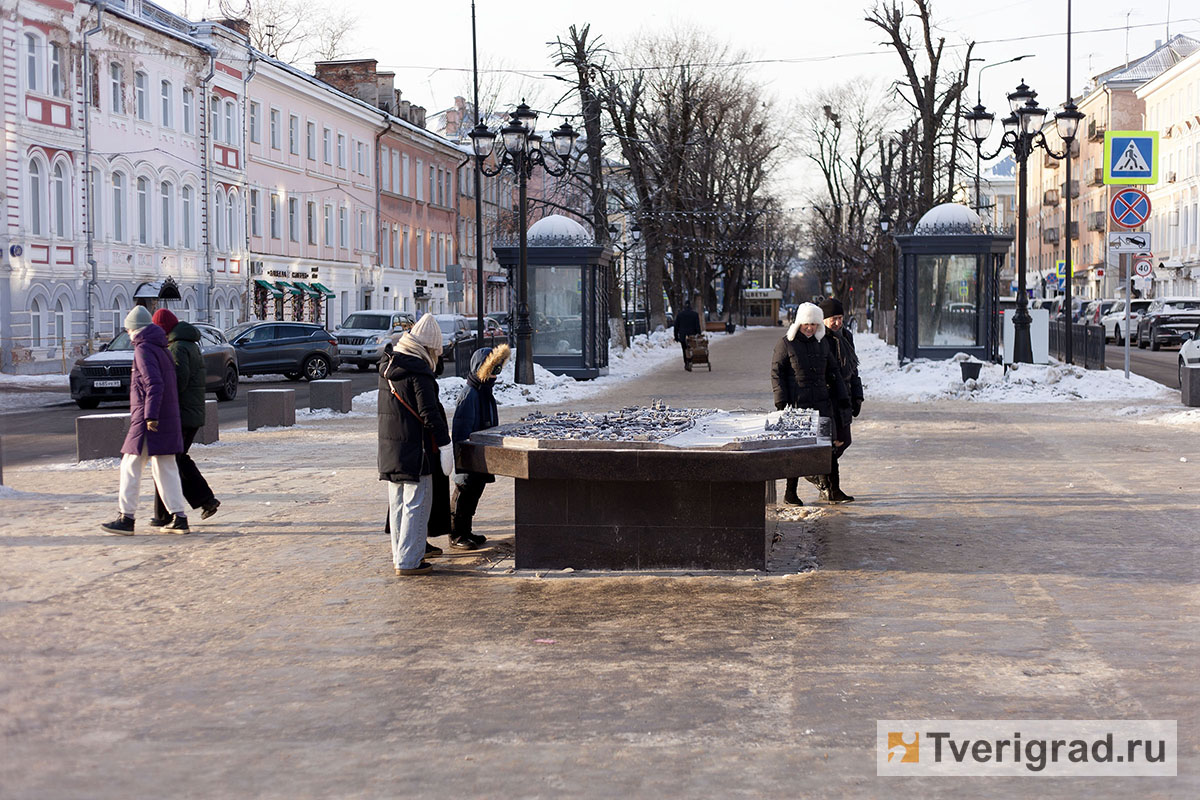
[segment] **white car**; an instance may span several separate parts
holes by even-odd
[[[1125,302],[1121,299],[1113,305],[1108,312],[1101,317],[1100,322],[1104,329],[1106,341],[1110,339],[1114,342],[1121,343],[1123,338],[1131,338],[1136,332],[1139,319],[1152,302],[1148,299],[1133,299],[1130,310],[1129,327],[1126,329],[1125,310]]]
[[[1183,343],[1179,352],[1178,364],[1180,387],[1182,389],[1185,368],[1200,369],[1200,324],[1194,330],[1183,334]]]
[[[338,355],[342,363],[355,364],[361,370],[366,370],[376,365],[387,343],[393,340],[393,334],[398,334],[412,327],[415,321],[411,313],[399,311],[360,311],[351,314],[335,331],[338,344]]]

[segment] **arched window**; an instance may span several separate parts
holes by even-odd
[[[61,47],[57,44],[52,43],[49,48],[50,54],[50,91],[54,96],[65,98],[67,95],[66,76]]]
[[[215,212],[213,216],[214,228],[214,244],[217,250],[221,252],[224,248],[223,245],[225,221],[225,209],[224,194],[221,190],[217,190],[214,194],[214,206]]]
[[[89,188],[90,199],[87,209],[87,223],[91,230],[93,236],[98,237],[102,235],[102,223],[103,201],[101,196],[102,184],[99,168],[93,167],[90,173]]]
[[[227,218],[226,227],[226,249],[231,252],[237,249],[236,245],[237,235],[236,194],[232,192],[229,195],[226,211]]]
[[[114,241],[121,242],[126,241],[125,215],[126,205],[126,185],[124,173],[114,172],[112,176],[112,232]]]
[[[149,100],[148,93],[149,87],[148,80],[148,76],[145,72],[139,71],[135,73],[135,108],[137,119],[144,121],[149,121]]]
[[[50,192],[50,210],[51,231],[55,236],[65,237],[70,234],[67,226],[68,216],[68,197],[65,164],[60,160],[55,163],[51,177]]]
[[[60,298],[57,302],[55,307],[54,322],[54,340],[51,344],[65,347],[69,340],[71,315],[70,317],[70,309],[64,298]]]
[[[110,304],[110,310],[112,325],[111,335],[115,336],[123,329],[123,319],[126,312],[126,304],[119,295],[114,295]]]
[[[235,134],[236,124],[235,126],[236,118],[235,106],[232,100],[226,100],[224,104],[224,115],[225,129],[224,140],[227,144],[234,145],[238,144],[239,138]]]
[[[35,35],[27,33],[24,37],[26,56],[26,88],[32,92],[42,91],[42,66],[40,40]]]
[[[181,213],[182,215],[182,230],[181,243],[182,247],[189,249],[194,248],[194,200],[193,189],[189,186],[185,186],[182,191]]]
[[[28,166],[29,176],[29,226],[30,234],[36,236],[44,235],[45,229],[44,222],[46,211],[45,173],[38,159],[31,159]]]
[[[46,328],[46,318],[45,320],[46,309],[41,299],[35,297],[30,304],[30,347],[41,347],[46,346],[43,336],[47,333]]]
[[[173,247],[174,191],[173,185],[169,182],[165,181],[160,184],[161,210],[161,222],[162,246],[167,247]]]
[[[143,177],[139,177],[136,182],[137,200],[137,239],[138,243],[145,245],[150,243],[150,213],[149,180]]]
[[[173,118],[173,103],[172,86],[170,82],[166,80],[162,80],[160,86],[161,108],[161,122],[162,126],[169,129],[174,127]]]

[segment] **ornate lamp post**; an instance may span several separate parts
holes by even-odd
[[[1018,288],[1014,321],[1013,363],[1032,363],[1032,349],[1030,333],[1031,317],[1029,313],[1025,274],[1027,259],[1027,198],[1028,158],[1037,147],[1044,149],[1049,156],[1057,160],[1069,159],[1071,147],[1083,115],[1070,100],[1054,117],[1058,132],[1066,146],[1063,153],[1057,153],[1050,146],[1041,130],[1048,111],[1037,104],[1036,93],[1023,82],[1008,97],[1011,114],[1003,120],[1004,134],[995,152],[981,157],[991,160],[1006,148],[1011,149],[1019,167],[1018,198],[1018,253],[1017,266]],[[965,116],[968,134],[975,142],[978,152],[990,134],[995,118],[980,102]],[[1065,226],[1066,241],[1068,322],[1066,326],[1065,355],[1067,363],[1071,362],[1070,277],[1071,188],[1068,170],[1066,189]]]
[[[578,135],[566,121],[551,134],[553,153],[542,149],[542,137],[534,132],[538,115],[523,101],[511,115],[509,124],[494,132],[480,122],[470,133],[476,162],[483,173],[489,177],[497,176],[505,166],[509,166],[518,178],[519,196],[519,247],[516,337],[515,382],[522,384],[533,384],[532,333],[528,295],[527,233],[527,181],[535,167],[540,167],[552,176],[559,177],[565,174]],[[491,157],[496,165],[490,168],[483,163]]]

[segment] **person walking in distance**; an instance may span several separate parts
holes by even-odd
[[[472,355],[467,383],[459,397],[453,418],[452,437],[455,447],[468,439],[472,433],[494,427],[499,423],[498,408],[493,392],[496,381],[509,356],[509,345],[500,343],[495,349],[487,347],[476,350]],[[489,473],[456,472],[454,476],[455,486],[451,504],[451,522],[450,546],[455,549],[476,550],[486,541],[486,537],[472,532],[472,524],[479,500],[487,484],[495,481],[495,477]]]
[[[446,420],[438,401],[438,387],[434,373],[443,348],[442,332],[432,314],[425,314],[394,346],[386,346],[379,365],[378,426],[378,468],[380,479],[388,482],[390,536],[395,574],[402,576],[429,574],[433,567],[423,559],[426,548],[429,519],[433,498],[431,473],[439,467],[446,476],[453,472],[453,450]]]
[[[179,401],[183,448],[176,458],[184,498],[191,508],[202,508],[201,518],[206,519],[214,515],[220,503],[188,452],[198,432],[205,424],[205,400],[206,372],[199,344],[201,338],[198,328],[185,321],[180,321],[169,309],[163,308],[154,312],[152,320],[167,333],[168,347],[174,361]],[[150,525],[165,525],[169,523],[169,516],[160,494],[156,488],[155,501],[155,515]]]
[[[859,415],[864,397],[852,333],[844,324],[844,308],[836,298],[829,298],[820,303],[828,342],[850,396],[850,406],[834,410],[842,419],[842,444],[833,449],[830,474],[822,476],[806,476],[808,480],[819,488],[822,499],[834,504],[852,502],[855,498],[843,492],[840,483],[839,458],[852,443],[851,421]]]
[[[684,361],[684,366],[687,371],[692,371],[692,366],[688,354],[688,348],[687,337],[691,335],[698,335],[702,333],[699,316],[692,306],[690,302],[685,302],[683,310],[679,314],[675,321],[674,332],[675,339],[681,344]]]
[[[849,396],[837,362],[825,337],[826,330],[821,309],[812,303],[803,303],[797,309],[795,320],[775,347],[772,358],[771,375],[775,409],[787,408],[816,409],[820,416],[831,419],[833,445],[835,449],[843,444],[843,420],[839,410],[849,405]],[[798,477],[788,477],[783,502],[793,505],[804,505],[797,495]]]
[[[118,519],[100,526],[106,532],[122,535],[133,535],[140,482],[145,463],[149,460],[154,481],[171,516],[168,522],[159,528],[162,532],[186,534],[189,528],[175,455],[183,451],[179,404],[174,362],[169,351],[166,333],[152,322],[151,313],[143,306],[135,306],[125,317],[124,324],[135,349],[130,382],[130,427],[122,448]]]

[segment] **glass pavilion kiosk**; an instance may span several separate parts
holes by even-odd
[[[960,352],[984,360],[992,360],[999,346],[1000,334],[997,293],[999,270],[1014,239],[1011,233],[993,233],[973,210],[961,204],[947,203],[934,207],[922,217],[911,234],[895,236],[900,256],[896,284],[897,313],[896,326],[899,361],[921,358],[945,360]]]

